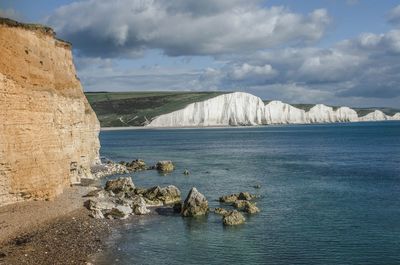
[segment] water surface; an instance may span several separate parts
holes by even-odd
[[[180,188],[184,197],[193,185],[208,198],[211,207],[220,206],[216,198],[222,195],[242,191],[249,191],[263,195],[257,204],[261,210],[260,214],[248,216],[246,224],[238,227],[223,227],[220,217],[212,214],[202,218],[182,218],[176,215],[146,217],[127,226],[103,255],[98,259],[100,264],[400,264],[400,122],[377,122],[344,124],[253,127],[214,129],[157,130],[106,131],[101,133],[102,155],[115,160],[131,160],[139,157],[152,164],[159,160],[170,159],[178,166],[174,173],[163,177],[154,171],[135,173],[132,178],[137,186],[148,186],[173,184]],[[186,168],[190,170],[190,176],[185,176],[181,173]],[[258,184],[262,185],[260,190],[252,188]]]

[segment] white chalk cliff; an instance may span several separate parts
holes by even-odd
[[[222,95],[203,101],[190,104],[184,108],[173,112],[155,117],[146,127],[198,127],[221,126],[245,126],[275,124],[298,124],[321,123],[348,122],[367,121],[400,120],[400,112],[391,117],[386,115],[381,111],[377,110],[362,117],[358,117],[357,112],[349,107],[341,107],[335,110],[331,107],[322,104],[318,104],[312,107],[308,112],[280,101],[272,101],[266,104],[258,97],[244,92],[236,92]]]

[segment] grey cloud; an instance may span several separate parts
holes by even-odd
[[[398,100],[400,96],[400,47],[400,31],[392,30],[384,34],[363,34],[359,37],[341,42],[331,48],[291,48],[269,51],[262,51],[235,58],[226,65],[220,69],[214,69],[215,76],[211,79],[214,87],[220,87],[229,90],[238,86],[245,87],[250,91],[256,89],[259,94],[263,87],[266,94],[274,95],[280,90],[281,96],[290,100],[292,94],[296,98],[300,98],[297,92],[303,95],[301,99],[309,98],[308,102],[316,102],[316,97],[323,102],[323,97],[329,100],[355,98],[362,102],[361,97],[366,103],[373,99],[387,100],[391,104],[400,104]],[[273,71],[273,75],[260,71],[255,75],[249,71],[242,71],[239,78],[231,73],[238,69],[238,65],[246,65],[246,69],[260,69],[267,64]]]
[[[324,31],[330,20],[326,10],[320,9],[314,11],[306,16],[292,12],[282,7],[264,7],[256,1],[230,0],[217,1],[179,0],[166,1],[160,0],[117,0],[113,1],[99,0],[88,0],[70,4],[59,8],[47,19],[47,23],[53,26],[61,37],[73,42],[75,48],[79,50],[84,56],[103,57],[133,57],[139,55],[146,49],[159,49],[169,56],[192,55],[214,55],[232,53],[243,53],[290,43],[296,44],[307,43],[317,40],[323,35]]]
[[[393,24],[400,25],[400,5],[399,5],[395,7],[389,12],[388,17],[388,21]]]

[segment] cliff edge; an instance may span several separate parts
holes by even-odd
[[[56,39],[53,30],[43,26],[31,24],[23,24],[7,19],[0,18],[0,206],[26,199],[46,199],[51,198],[61,193],[64,187],[80,182],[81,177],[91,177],[90,167],[99,162],[99,150],[100,146],[98,136],[100,127],[96,116],[83,93],[81,85],[76,73],[72,58],[71,45],[66,42]]]

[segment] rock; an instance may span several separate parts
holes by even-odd
[[[126,166],[128,170],[133,171],[139,171],[146,170],[147,168],[146,164],[143,160],[139,159],[136,159],[129,163],[126,163]]]
[[[97,209],[102,211],[105,210],[110,210],[116,206],[116,204],[115,203],[111,201],[106,199],[98,200],[88,199],[84,204],[85,207],[90,210],[94,210]]]
[[[261,187],[261,185],[257,184],[258,185],[254,185],[253,188],[258,189],[262,188]]]
[[[235,210],[229,212],[225,215],[224,215],[222,220],[224,225],[228,226],[239,225],[244,223],[245,221],[245,219],[243,215],[239,212]]]
[[[231,195],[226,195],[219,198],[219,201],[225,203],[234,203],[237,199],[238,201],[238,195],[236,194],[229,194]]]
[[[132,208],[128,206],[126,206],[118,205],[110,210],[107,214],[106,213],[107,218],[113,217],[110,219],[126,219],[132,212]]]
[[[248,213],[251,214],[259,213],[260,212],[259,208],[254,204],[256,203],[253,203],[246,201],[246,203],[243,209],[243,211]]]
[[[94,218],[97,219],[104,219],[104,216],[101,210],[99,209],[95,209],[97,208],[93,209],[89,215],[89,216]]]
[[[193,187],[190,191],[187,197],[184,202],[182,209],[182,216],[186,217],[193,216],[205,215],[208,211],[208,202],[203,194],[200,193],[197,189]]]
[[[260,212],[259,208],[258,207],[257,208],[255,203],[245,200],[237,200],[233,205],[234,207],[248,213],[252,214]]]
[[[176,186],[170,185],[169,186],[162,188],[159,190],[159,194],[157,195],[157,199],[161,200],[165,204],[173,204],[181,201],[181,193],[179,189]]]
[[[185,175],[190,175],[190,174],[189,170],[185,169],[183,173]]]
[[[222,208],[218,208],[220,207],[214,209],[214,213],[221,215],[223,215],[223,216],[229,213],[228,212],[226,209]]]
[[[238,199],[241,200],[246,200],[248,201],[253,199],[256,198],[256,195],[252,195],[248,192],[240,192],[238,196]]]
[[[146,198],[143,199],[146,201],[146,205],[150,207],[161,206],[165,205],[163,203],[163,202],[157,199],[151,199],[153,200]]]
[[[96,190],[91,191],[86,195],[85,196],[85,197],[89,197],[100,198],[100,199],[109,197],[109,193],[102,189],[98,189]]]
[[[238,200],[233,203],[233,207],[238,208],[236,209],[241,209],[245,207],[247,201],[245,200]]]
[[[146,192],[147,192],[148,189],[144,188],[136,187],[133,192],[134,194],[138,195],[142,195]]]
[[[138,196],[133,199],[131,207],[132,207],[134,214],[139,215],[144,215],[150,213],[150,211],[146,206],[146,202],[143,197],[139,196]]]
[[[123,177],[116,179],[107,181],[105,186],[105,190],[107,191],[111,191],[116,194],[116,193],[123,192],[127,192],[132,191],[135,187],[131,177]]]
[[[126,166],[121,164],[115,163],[111,161],[109,161],[105,164],[97,165],[92,167],[91,170],[92,175],[97,179],[112,175],[119,174],[125,174],[129,173],[129,171]]]
[[[143,195],[147,200],[150,204],[158,204],[160,201],[164,204],[173,204],[173,203],[181,201],[181,194],[178,188],[172,185],[169,185],[169,186],[161,188],[158,186],[153,187],[144,192]]]
[[[164,173],[172,172],[174,170],[174,166],[172,162],[173,161],[164,160],[166,161],[159,161],[156,165],[156,169],[161,172],[166,172]]]
[[[173,205],[173,209],[175,213],[181,213],[182,211],[182,202],[178,202]]]
[[[144,197],[150,200],[155,199],[159,193],[161,188],[159,186],[156,186],[152,187],[146,190],[143,194]]]

